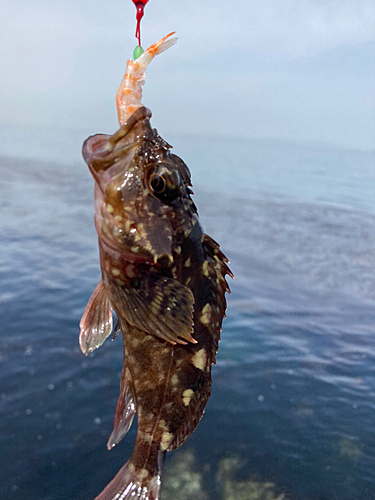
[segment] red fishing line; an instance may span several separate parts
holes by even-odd
[[[147,3],[150,0],[132,0],[135,5],[137,10],[136,17],[137,23],[135,35],[138,40],[138,43],[140,47],[141,45],[140,22],[144,14],[144,8]]]

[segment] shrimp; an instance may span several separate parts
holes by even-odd
[[[144,84],[147,66],[153,59],[157,55],[163,52],[176,43],[177,38],[168,38],[176,32],[172,32],[151,46],[136,60],[128,59],[127,64],[126,71],[116,95],[116,104],[119,123],[121,127],[139,107],[143,106],[142,101],[142,87]]]

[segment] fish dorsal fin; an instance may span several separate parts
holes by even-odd
[[[86,355],[102,345],[106,339],[111,334],[112,328],[112,310],[103,282],[100,281],[91,296],[80,322],[80,331],[79,342],[82,352]]]
[[[193,328],[194,297],[190,289],[173,279],[161,276],[146,274],[128,285],[122,286],[115,286],[112,291],[118,316],[123,318],[130,324],[148,333],[156,336],[173,344],[186,344],[186,341],[194,343],[196,342],[191,335]]]
[[[119,443],[129,430],[136,412],[136,407],[132,383],[131,374],[124,361],[121,378],[120,389],[120,393],[117,405],[114,424],[114,428],[108,441],[107,446],[109,450]]]
[[[183,399],[185,393],[185,415],[180,424],[174,431],[172,440],[167,451],[174,450],[183,444],[195,429],[203,415],[206,404],[211,393],[211,362],[215,362],[221,328],[222,320],[225,314],[226,305],[225,292],[230,292],[229,287],[225,279],[226,275],[234,277],[227,264],[228,260],[221,251],[219,245],[208,235],[204,234],[202,240],[205,256],[205,261],[202,267],[203,275],[207,280],[204,288],[205,298],[210,306],[209,322],[204,321],[204,325],[209,331],[213,338],[212,351],[208,347],[197,346],[197,350],[192,351],[190,363],[199,369],[194,372],[196,377],[194,386],[200,388],[194,392],[188,389],[182,393]],[[192,383],[194,379],[190,378],[188,382]],[[197,295],[197,302],[202,299]]]
[[[220,336],[222,321],[225,316],[226,306],[225,292],[231,293],[225,278],[227,274],[233,279],[233,275],[227,264],[228,260],[225,255],[221,252],[219,244],[209,236],[204,233],[202,240],[206,260],[203,264],[202,269],[203,273],[206,278],[207,286],[205,290],[210,313],[206,319],[209,320],[206,325],[210,332],[214,341],[212,355],[212,362],[215,362]]]

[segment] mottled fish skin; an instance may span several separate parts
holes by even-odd
[[[90,138],[84,143],[83,154],[96,181],[95,196],[95,221],[98,234],[103,285],[107,298],[96,304],[92,298],[92,318],[86,308],[85,322],[81,327],[82,349],[86,354],[101,344],[110,333],[105,325],[95,323],[95,318],[108,324],[108,314],[98,313],[110,303],[117,315],[124,342],[124,363],[114,428],[108,444],[109,449],[118,443],[130,427],[134,414],[139,413],[136,443],[130,459],[96,500],[132,499],[155,500],[159,498],[161,464],[165,452],[178,448],[193,432],[202,416],[211,391],[211,366],[215,361],[226,304],[225,292],[230,292],[224,275],[232,275],[218,244],[202,231],[191,195],[190,172],[182,160],[170,152],[170,147],[149,124],[150,111],[141,107],[114,136],[99,135]],[[100,340],[95,339],[96,332],[100,332]]]

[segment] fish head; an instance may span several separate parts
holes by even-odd
[[[196,209],[190,197],[190,172],[185,163],[178,157],[170,152],[171,146],[164,141],[150,125],[151,111],[141,106],[113,136],[99,134],[88,138],[83,145],[83,156],[95,180],[95,223],[99,238],[104,244],[126,256],[129,260],[156,262],[164,258],[173,261],[172,250],[176,240],[191,232],[197,220]]]

